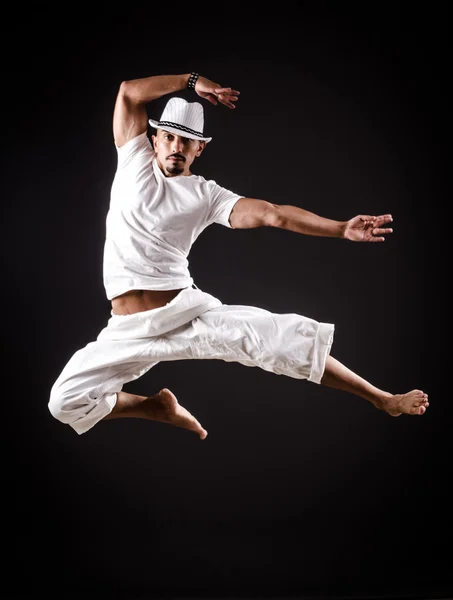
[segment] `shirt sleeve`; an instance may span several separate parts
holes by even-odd
[[[216,223],[227,227],[232,228],[229,219],[230,214],[235,204],[242,196],[232,191],[220,186],[214,181],[210,181],[210,211],[208,219],[210,223]]]
[[[155,153],[146,132],[145,132],[133,138],[120,147],[120,146],[115,145],[117,152],[118,161],[117,166],[117,170],[123,169],[134,163],[142,163],[146,164],[154,158]]]

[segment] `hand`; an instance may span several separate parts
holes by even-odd
[[[218,84],[200,75],[195,85],[195,92],[201,97],[216,105],[220,103],[232,109],[236,106],[232,103],[237,101],[240,92],[229,87],[222,87]]]
[[[359,215],[347,221],[343,233],[343,237],[351,241],[368,242],[382,242],[386,240],[384,236],[393,232],[393,228],[384,228],[381,226],[394,220],[390,214],[377,216]]]

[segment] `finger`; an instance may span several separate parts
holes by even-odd
[[[225,104],[228,103],[229,103],[231,106],[234,101],[235,103],[235,99],[227,97],[228,96],[226,96],[221,95],[217,97],[219,101]]]
[[[209,94],[205,96],[205,100],[206,98],[208,101],[214,105],[217,105],[219,100],[218,99],[215,95],[211,94]]]
[[[360,218],[362,222],[366,225],[368,225],[374,222],[375,217],[374,217],[370,215],[360,215]]]
[[[227,100],[231,102],[235,102],[238,100],[238,96],[232,96],[226,93],[221,93],[223,94],[215,94],[218,99],[222,98],[223,100]]]
[[[385,222],[392,222],[393,220],[393,218],[391,214],[387,214],[385,215],[381,215],[377,217],[376,218],[377,223],[380,224],[384,223]]]
[[[217,94],[221,94],[236,95],[234,96],[240,95],[240,92],[238,90],[234,90],[230,87],[221,88],[219,87],[217,88],[215,88],[214,91]]]
[[[235,106],[227,97],[220,95],[218,97],[219,102],[220,102],[226,106],[227,106],[230,108],[235,108]]]
[[[373,235],[384,235],[393,233],[393,229],[391,228],[376,228],[374,229],[373,230]]]
[[[235,109],[236,107],[235,105],[229,102],[224,100],[220,100],[221,104],[222,104],[232,109]]]

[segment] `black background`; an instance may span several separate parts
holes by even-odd
[[[297,9],[278,6],[245,10],[245,5],[123,6],[62,13],[46,5],[5,21],[3,39],[3,120],[2,201],[4,369],[3,386],[4,597],[109,598],[238,597],[446,597],[453,594],[451,535],[451,434],[449,279],[449,105],[448,12],[439,4],[415,10],[402,3],[347,5],[301,3]],[[251,304],[277,312],[298,312],[336,326],[332,355],[377,386],[395,393],[419,387],[429,393],[431,405],[425,416],[392,418],[362,400],[335,390],[230,363],[196,360],[161,364],[125,389],[148,395],[167,385],[210,432],[203,443],[191,432],[160,424],[135,420],[107,421],[81,436],[52,418],[47,408],[50,387],[73,352],[93,339],[109,318],[110,308],[101,282],[105,219],[116,158],[112,135],[113,106],[119,84],[123,79],[195,71],[242,93],[235,111],[205,103],[205,133],[214,137],[192,170],[240,194],[298,206],[341,221],[360,213],[394,215],[394,232],[384,244],[356,244],[268,229],[232,230],[216,225],[202,233],[190,254],[190,267],[197,286],[230,304]],[[158,119],[168,97],[149,106],[149,116]]]

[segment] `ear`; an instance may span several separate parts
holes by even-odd
[[[197,149],[196,157],[199,157],[203,151],[206,146],[206,142],[204,141],[200,141],[199,144],[198,151]]]
[[[154,145],[154,150],[157,151],[157,136],[153,134],[151,137],[152,137],[153,147]]]

